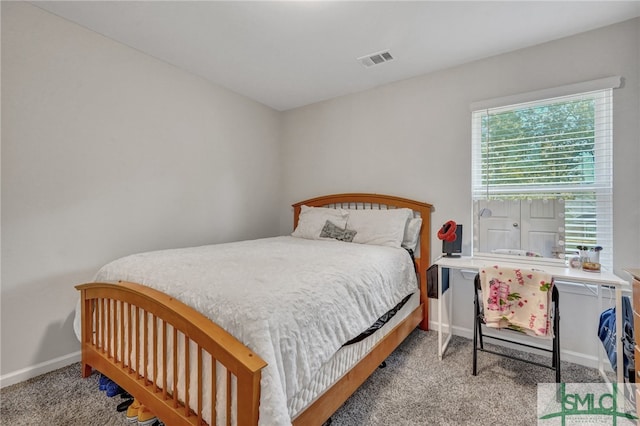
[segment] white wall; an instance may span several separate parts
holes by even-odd
[[[280,177],[280,113],[23,2],[2,2],[2,221],[1,372],[3,385],[75,360],[79,346],[71,326],[77,293],[73,285],[91,280],[97,269],[109,260],[138,251],[270,236],[278,233]]]
[[[626,278],[622,268],[640,264],[640,123],[640,69],[639,64],[640,38],[640,18],[594,31],[505,54],[351,95],[285,112],[283,121],[285,177],[283,182],[285,204],[326,193],[371,191],[401,195],[431,203],[435,206],[432,216],[433,222],[432,254],[434,258],[440,254],[441,243],[434,235],[438,225],[452,219],[471,229],[471,121],[469,106],[472,102],[616,75],[624,76],[625,87],[614,91],[614,232],[615,272]],[[579,352],[586,357],[594,356],[598,347],[593,320],[600,312],[591,299],[567,296],[563,300],[563,350]],[[471,330],[470,284],[456,277],[460,294],[455,305],[468,307],[469,316],[457,316],[454,323],[458,331]],[[470,254],[470,232],[463,236],[463,251]],[[281,228],[287,230],[286,214],[281,214]],[[592,324],[585,329],[588,337],[582,338],[583,324]],[[585,347],[583,339],[591,339]]]

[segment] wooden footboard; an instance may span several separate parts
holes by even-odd
[[[258,424],[261,370],[267,365],[264,361],[235,338],[210,320],[179,301],[153,289],[138,284],[122,282],[118,284],[92,283],[76,286],[81,293],[82,325],[82,372],[84,377],[89,376],[94,368],[112,379],[146,406],[168,425],[202,425],[205,419],[225,419],[228,425],[235,418],[238,425],[254,425]],[[184,359],[184,367],[178,365],[178,358]],[[216,377],[222,377],[222,390]],[[225,403],[215,402],[221,397],[225,399]],[[203,401],[204,396],[209,395],[210,401]],[[204,392],[207,387],[211,392]]]

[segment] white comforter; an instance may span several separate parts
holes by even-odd
[[[147,285],[170,295],[193,307],[227,330],[265,360],[269,365],[263,370],[260,410],[260,425],[290,425],[292,414],[287,411],[287,402],[344,343],[359,334],[404,297],[417,289],[417,282],[411,258],[404,249],[330,241],[307,240],[288,236],[199,247],[142,253],[119,259],[103,267],[96,276],[95,281],[125,280]]]

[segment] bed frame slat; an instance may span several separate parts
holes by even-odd
[[[167,376],[168,372],[167,367],[167,326],[166,321],[162,320],[162,378],[163,376],[162,385],[162,397],[163,401],[167,399]]]
[[[212,370],[210,380],[210,385],[212,390],[211,399],[211,418],[216,420],[217,416],[217,409],[216,405],[217,397],[217,389],[216,385],[217,371],[217,362],[213,355],[211,355],[211,368]]]
[[[148,314],[144,311],[142,311],[143,319],[142,341],[143,349],[143,355],[142,367],[143,371],[142,376],[143,379],[148,377],[148,373],[147,369],[148,365],[148,348],[149,344],[148,339]]]
[[[152,377],[158,378],[158,357],[157,353],[158,347],[158,321],[155,315],[152,315],[152,330],[153,348],[155,348],[154,352],[152,352],[153,359],[152,370]],[[154,392],[158,392],[157,380],[153,380],[153,388]]]
[[[203,364],[202,359],[203,355],[201,346],[198,344],[197,353],[197,404],[198,410],[197,408],[198,423],[202,423],[202,415],[203,407],[202,409],[203,377]]]
[[[120,351],[118,353],[121,368],[125,368],[124,354],[125,340],[124,335],[125,337],[125,313],[124,311],[125,305],[122,301],[118,301],[118,306],[120,317],[119,324],[120,322],[119,333],[120,340],[119,347]]]
[[[226,410],[227,414],[231,413],[232,409],[232,380],[230,372],[227,369],[226,382]],[[231,416],[227,415],[226,422],[226,426],[231,426]]]
[[[184,398],[184,413],[185,417],[189,417],[190,412],[189,401],[190,379],[191,374],[190,363],[190,342],[187,336],[185,334],[184,339],[184,348],[185,370],[185,376],[183,392]]]
[[[177,373],[178,369],[178,344],[177,346],[178,338],[178,333],[177,328],[173,327],[172,341],[173,351],[173,388],[172,386],[173,392],[173,408],[178,408],[178,393],[174,390],[177,389],[178,377]]]

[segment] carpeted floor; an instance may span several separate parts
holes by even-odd
[[[479,353],[479,374],[475,377],[471,375],[472,344],[470,340],[454,336],[442,362],[437,359],[437,332],[416,330],[407,339],[387,360],[387,367],[377,370],[368,380],[332,417],[332,426],[389,425],[536,425],[537,382],[554,382],[554,371],[485,353]],[[119,397],[108,398],[97,389],[98,374],[86,379],[81,379],[79,363],[0,390],[0,425],[14,426],[25,425],[129,425],[123,413],[117,413],[116,406],[123,401]],[[597,370],[562,362],[562,381],[569,383],[593,383],[603,381]]]

